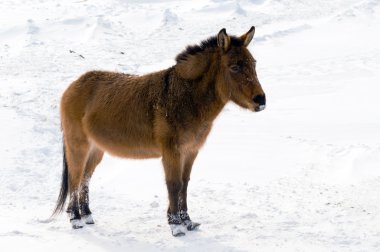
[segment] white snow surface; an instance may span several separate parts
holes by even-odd
[[[0,8],[0,251],[380,251],[380,0],[375,0],[201,0],[197,1],[77,0],[62,1],[42,0],[1,0]],[[65,214],[49,220],[59,192],[62,168],[62,149],[59,112],[60,97],[69,84],[85,71],[97,69],[143,74],[169,67],[175,63],[174,58],[189,44],[196,44],[226,27],[229,34],[241,35],[252,26],[256,25],[256,34],[249,48],[256,59],[258,76],[267,96],[267,108],[261,113],[252,113],[233,104],[227,105],[215,122],[213,129],[194,166],[189,188],[189,213],[194,221],[202,223],[200,230],[179,238],[173,238],[166,220],[167,196],[162,166],[159,159],[143,160],[129,160],[106,156],[95,172],[90,185],[91,207],[96,224],[73,231]]]

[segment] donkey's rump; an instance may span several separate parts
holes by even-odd
[[[120,73],[97,71],[91,71],[81,76],[78,80],[74,82],[70,88],[76,90],[77,97],[71,99],[76,100],[81,100],[81,106],[75,104],[77,111],[75,112],[77,119],[80,119],[81,128],[86,135],[88,140],[103,150],[106,150],[114,155],[132,158],[141,158],[158,157],[160,154],[154,139],[153,131],[154,119],[154,107],[157,97],[155,89],[159,81],[154,82],[151,78],[144,78],[137,76]],[[63,103],[62,106],[70,107],[71,101]]]

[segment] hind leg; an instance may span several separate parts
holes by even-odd
[[[81,184],[79,195],[79,201],[80,213],[82,218],[86,224],[94,224],[94,219],[93,221],[92,213],[89,207],[89,183],[93,173],[96,167],[101,161],[103,157],[104,152],[100,150],[95,147],[94,146],[90,152],[86,165]]]
[[[180,196],[179,203],[180,216],[183,224],[189,231],[194,230],[199,227],[200,223],[193,222],[190,218],[189,213],[188,215],[187,196],[187,189],[193,164],[198,152],[193,152],[195,153],[188,154],[186,158],[185,157],[184,169],[182,175],[182,179],[183,185],[179,195]]]
[[[81,228],[83,227],[83,222],[82,224],[79,205],[79,192],[80,186],[88,156],[89,148],[90,147],[88,142],[84,135],[77,134],[76,137],[65,136],[65,149],[68,167],[68,173],[69,195],[70,198],[69,203],[67,210],[70,220],[71,224],[74,229]]]

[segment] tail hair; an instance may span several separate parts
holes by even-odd
[[[61,185],[60,192],[58,197],[55,209],[53,212],[52,216],[54,216],[62,212],[63,208],[64,208],[65,204],[68,194],[69,185],[68,184],[68,167],[66,157],[65,145],[63,142],[63,167]]]

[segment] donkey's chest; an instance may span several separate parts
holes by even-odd
[[[204,144],[211,129],[211,124],[207,123],[203,123],[205,124],[202,124],[197,127],[190,128],[185,130],[180,134],[179,141],[179,145],[182,150],[187,151],[194,151],[200,149],[203,145]]]

